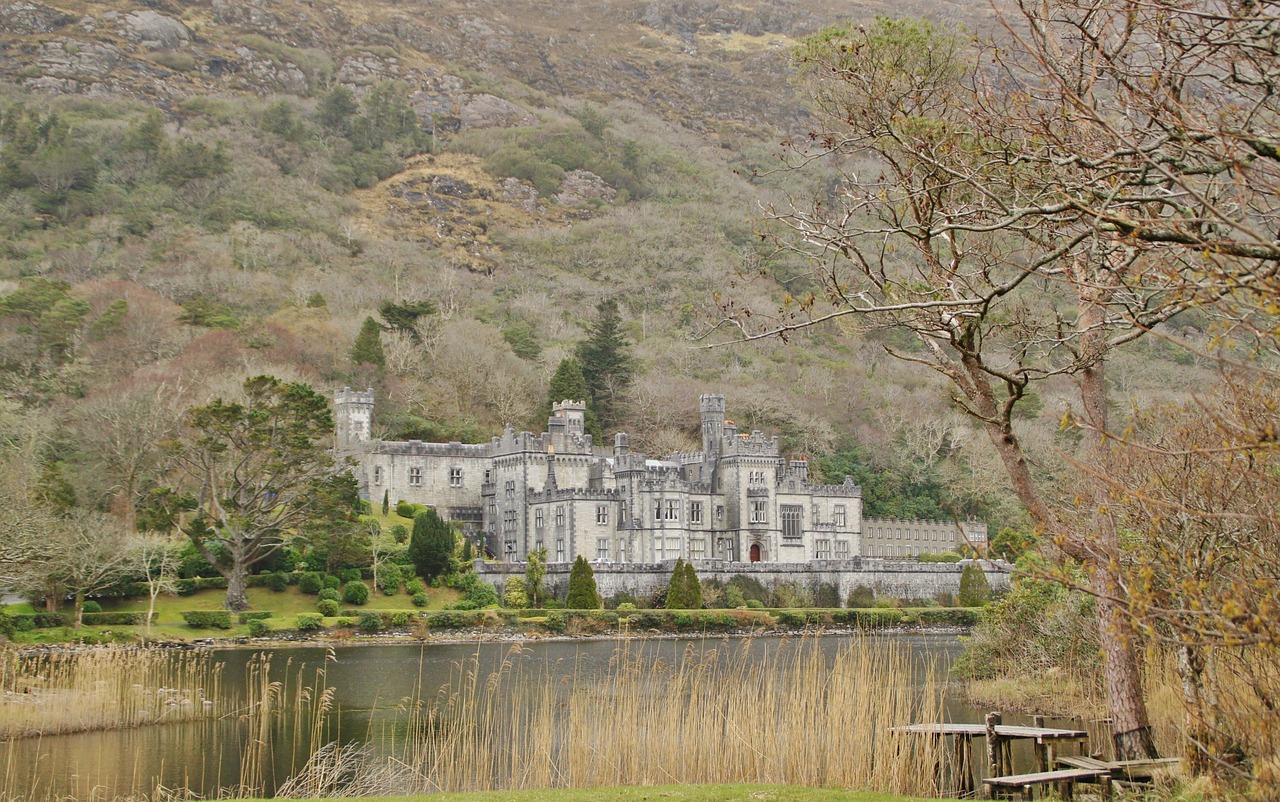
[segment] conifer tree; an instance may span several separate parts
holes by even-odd
[[[389,496],[389,489],[384,491],[384,496],[382,501],[381,512],[384,517],[388,516],[390,511]]]
[[[380,368],[385,367],[385,355],[381,341],[382,326],[371,317],[366,317],[356,338],[351,353],[351,359],[356,364],[370,364]]]
[[[600,303],[597,308],[597,318],[590,329],[588,339],[578,345],[576,353],[588,388],[590,403],[604,429],[612,429],[618,425],[621,413],[621,399],[631,384],[634,372],[634,359],[630,353],[630,346],[621,330],[621,321],[617,301],[610,299]]]
[[[685,568],[686,564],[682,558],[677,560],[669,585],[664,606],[668,609],[690,609],[692,599]],[[698,593],[700,598],[700,587]]]
[[[415,515],[413,529],[411,534],[408,555],[419,575],[426,580],[430,581],[446,572],[455,546],[454,532],[447,522],[440,518],[434,509],[429,508]]]
[[[588,562],[583,556],[579,555],[576,559],[571,570],[566,606],[570,609],[600,609],[602,604],[595,579],[593,570]]]
[[[990,601],[991,589],[984,572],[973,562],[964,567],[961,576],[957,602],[961,607],[975,607],[984,606]]]
[[[690,609],[700,609],[702,606],[702,593],[700,583],[693,566],[691,562],[684,563],[684,574],[685,572],[684,585],[686,607]]]

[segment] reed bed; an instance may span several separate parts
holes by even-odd
[[[914,795],[936,794],[937,747],[923,739],[892,735],[890,728],[916,721],[940,721],[942,690],[931,667],[920,666],[907,648],[875,638],[858,639],[829,658],[812,638],[788,643],[760,658],[746,641],[709,648],[690,645],[679,659],[657,665],[644,652],[644,644],[624,641],[604,678],[575,671],[564,677],[517,662],[518,646],[495,672],[483,674],[477,659],[458,667],[448,695],[431,703],[413,699],[405,706],[411,737],[398,753],[374,758],[367,752],[329,747],[281,792],[314,796],[360,793],[395,793],[689,783],[753,783],[858,788]]]
[[[190,721],[218,715],[218,701],[222,696],[220,672],[203,655],[193,652],[176,652],[111,646],[76,651],[29,655],[0,650],[0,740],[46,735],[126,728],[156,723]]]

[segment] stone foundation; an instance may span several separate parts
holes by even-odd
[[[716,579],[725,582],[738,575],[754,578],[771,591],[781,585],[790,584],[812,589],[824,584],[835,585],[842,600],[856,587],[870,587],[877,596],[907,599],[927,599],[946,593],[958,594],[961,574],[966,564],[975,563],[981,567],[993,592],[1005,591],[1010,587],[1010,565],[1001,561],[967,560],[956,563],[927,563],[866,558],[827,560],[804,563],[743,563],[712,559],[691,561],[700,580]],[[660,563],[592,563],[594,574],[601,597],[606,599],[624,593],[640,598],[648,597],[669,583],[676,561],[667,561]],[[511,576],[524,577],[525,563],[488,563],[478,560],[474,566],[480,578],[495,586],[501,595],[506,579]],[[549,591],[562,598],[566,594],[571,563],[556,563],[547,565],[546,586]]]

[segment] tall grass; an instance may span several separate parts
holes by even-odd
[[[189,721],[219,715],[217,706],[222,696],[220,671],[199,653],[163,651],[109,646],[79,651],[31,655],[0,651],[0,740],[32,736],[124,728],[162,722]]]
[[[890,728],[911,722],[940,720],[942,695],[932,670],[922,670],[908,650],[892,642],[869,638],[856,640],[829,659],[813,639],[792,642],[760,659],[745,641],[712,649],[688,647],[680,659],[655,665],[644,653],[644,643],[622,642],[611,667],[603,677],[526,668],[510,655],[495,672],[481,673],[478,658],[458,667],[447,695],[437,700],[410,700],[405,707],[410,738],[398,752],[380,757],[330,746],[282,791],[294,795],[422,792],[687,783],[757,783],[860,788],[914,795],[935,794],[936,747],[921,739],[891,735]]]

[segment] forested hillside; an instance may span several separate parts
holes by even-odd
[[[929,372],[887,357],[882,346],[914,347],[900,332],[831,327],[804,332],[788,341],[707,349],[699,339],[727,298],[765,308],[806,289],[804,266],[760,237],[766,207],[820,196],[833,180],[819,168],[784,170],[778,143],[807,132],[809,114],[790,77],[789,54],[799,41],[852,9],[822,0],[569,3],[499,2],[81,2],[0,2],[0,387],[0,434],[19,456],[8,465],[89,505],[132,517],[154,481],[178,413],[261,372],[305,381],[325,391],[345,385],[377,389],[379,435],[484,440],[505,423],[538,430],[552,374],[594,327],[602,301],[615,300],[636,370],[615,421],[637,448],[658,454],[689,447],[697,436],[696,395],[723,391],[738,425],[778,431],[790,452],[814,455],[834,475],[853,472],[869,489],[870,514],[980,514],[997,526],[1018,522],[990,449]],[[1116,358],[1112,381],[1127,407],[1203,381],[1197,365],[1153,338]],[[1076,442],[1058,430],[1066,396],[1043,392],[1023,421],[1048,473]],[[874,3],[857,6],[856,14],[925,14],[977,30],[990,25],[987,4]]]

